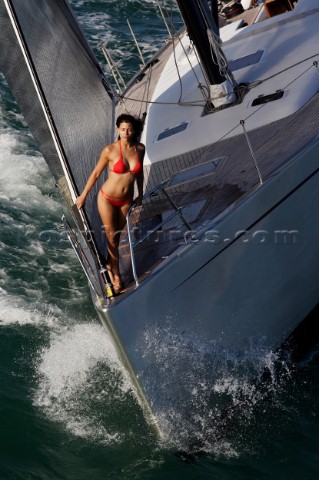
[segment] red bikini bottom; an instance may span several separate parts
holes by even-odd
[[[131,202],[131,199],[121,200],[117,199],[117,197],[114,197],[110,196],[103,191],[101,187],[100,192],[105,200],[112,204],[113,206],[117,207],[121,207]]]

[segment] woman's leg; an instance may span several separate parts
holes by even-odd
[[[126,214],[131,204],[129,203],[121,207],[114,207],[114,226],[116,226],[114,233],[114,248],[117,254],[117,268],[113,269],[113,285],[115,293],[119,293],[122,290],[123,286],[120,274],[119,267],[119,245],[121,237],[121,234],[126,222]]]
[[[119,270],[119,262],[118,241],[116,233],[118,229],[118,212],[119,208],[114,206],[109,202],[104,199],[99,192],[98,199],[98,209],[105,231],[107,238],[108,264],[111,268],[114,276],[120,277]]]
[[[129,202],[129,203],[119,208],[118,215],[118,226],[120,233],[123,230],[126,223],[126,215],[131,205],[131,202]]]
[[[117,258],[118,272],[119,272],[119,245],[122,231],[125,225],[126,221],[126,216],[127,212],[130,207],[131,203],[129,203],[121,207],[116,207],[116,219],[115,224],[117,228],[115,232],[114,243],[116,250],[117,254]],[[114,285],[118,290],[122,290],[122,281],[119,273],[117,274],[114,269]]]

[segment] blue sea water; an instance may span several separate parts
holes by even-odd
[[[191,457],[181,456],[179,440],[161,442],[146,421],[112,345],[93,308],[86,280],[70,247],[61,230],[62,206],[50,174],[2,76],[0,74],[0,480],[17,480],[194,479],[241,479],[310,480],[319,478],[319,359],[316,347],[309,349],[305,358],[300,363],[282,362],[280,370],[274,368],[278,357],[272,352],[259,352],[269,374],[267,387],[258,389],[250,383],[244,367],[240,376],[232,366],[236,361],[230,357],[214,388],[215,394],[228,397],[235,408],[213,427],[215,418],[208,419],[199,411],[197,421],[212,432],[205,442],[204,452]],[[115,60],[120,62],[121,71],[126,81],[132,75],[140,62],[124,18],[129,19],[146,57],[165,41],[166,32],[154,1],[72,0],[71,4],[106,72],[107,68],[99,49],[101,43],[106,42]],[[175,4],[169,0],[164,3],[178,25],[179,21]]]

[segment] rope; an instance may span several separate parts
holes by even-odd
[[[152,66],[150,66],[147,73],[148,73],[148,78],[146,82],[145,83],[145,87],[143,93],[142,100],[141,100],[139,112],[138,116],[140,119],[142,111],[143,107],[143,104],[147,105],[149,96],[149,92],[151,80],[152,72]],[[146,101],[145,99],[146,97]]]
[[[236,80],[232,74],[229,69],[227,60],[221,48],[222,40],[209,28],[207,28],[207,33],[208,39],[210,46],[212,59],[215,65],[218,66],[220,75],[225,77],[231,82],[234,87],[237,86]]]
[[[174,57],[174,61],[180,85],[180,95],[177,104],[180,105],[182,104],[181,101],[183,90],[182,80],[181,79],[179,69],[177,64],[176,55],[175,42],[175,37],[177,37],[179,41],[185,55],[196,80],[199,88],[202,94],[205,101],[206,102],[209,96],[204,92],[204,88],[198,77],[182,42],[181,38],[179,34],[176,30],[173,21],[172,13],[173,11],[172,3],[171,1],[170,12],[171,13],[167,13],[166,7],[163,7],[169,19],[172,29],[172,31],[176,34],[172,36],[173,51]],[[205,78],[205,74],[203,69],[201,63],[198,58],[196,48],[193,47],[198,64],[200,67],[204,78]]]
[[[201,107],[201,108],[205,107],[205,102],[203,105],[202,100],[190,102],[162,102],[158,101],[144,100],[144,103],[149,104],[168,105],[190,106],[194,106]],[[141,102],[141,99],[134,98],[125,96],[117,96],[122,100],[129,100],[133,102]]]
[[[210,96],[209,91],[209,83],[207,78],[206,77],[206,73],[203,68],[202,64],[200,61],[198,54],[197,49],[193,47],[194,49],[195,55],[197,60],[197,64],[198,64],[201,70],[203,78],[207,79],[206,80],[206,87],[207,93],[204,97],[206,101],[207,102]],[[201,88],[202,84],[198,81],[199,88]]]
[[[306,58],[279,71],[270,76],[265,78],[266,79],[257,80],[249,85],[250,88],[254,88],[267,81],[297,66],[310,60],[315,57],[319,57],[319,53],[317,53]],[[309,67],[309,68],[299,75],[294,81],[301,77],[302,75],[312,68],[312,67]],[[319,63],[314,61],[312,66],[316,63]]]
[[[261,186],[263,183],[263,182],[261,174],[256,157],[255,157],[254,153],[249,137],[245,128],[245,121],[241,119],[240,123],[243,129],[250,152],[252,158],[258,175]]]
[[[176,69],[176,70],[178,77],[180,88],[180,92],[179,99],[177,103],[178,105],[181,101],[181,100],[183,92],[183,86],[179,70],[176,57],[175,39],[174,35],[172,39],[173,52],[174,58],[174,62]],[[179,40],[181,44],[181,41],[179,37],[178,37]]]
[[[194,68],[186,51],[181,39],[179,35],[177,34],[178,39],[180,43],[181,47],[190,66],[192,73],[193,73],[196,80],[199,88],[202,94],[205,101],[206,102],[208,97],[204,94],[203,86],[198,77]],[[183,91],[182,79],[181,79],[179,70],[176,58],[176,50],[174,42],[174,38],[173,36],[172,41],[173,47],[174,61],[176,68],[177,74],[179,79],[180,87],[180,95],[177,104],[181,105],[182,104],[181,100]],[[194,51],[199,65],[202,71],[204,78],[205,78],[204,72],[202,68],[201,62],[199,62],[196,49],[193,45],[193,47]]]
[[[173,20],[173,1],[171,1],[170,4],[170,10],[168,11],[164,4],[162,7],[163,12],[165,10],[167,18],[169,19],[171,31],[172,30],[176,35],[177,31],[175,27]]]

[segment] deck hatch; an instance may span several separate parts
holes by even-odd
[[[252,65],[259,63],[264,53],[264,50],[259,50],[251,54],[235,59],[229,61],[229,67],[231,71],[235,71],[249,66]]]
[[[183,122],[179,125],[175,126],[174,127],[165,129],[164,131],[159,134],[155,140],[155,142],[157,142],[167,138],[183,131],[188,127],[189,123],[190,122]]]
[[[217,158],[194,166],[183,169],[175,174],[169,179],[167,183],[166,188],[168,188],[181,185],[191,181],[198,180],[198,179],[211,174],[214,173],[220,161],[226,157],[220,157],[222,158]]]

